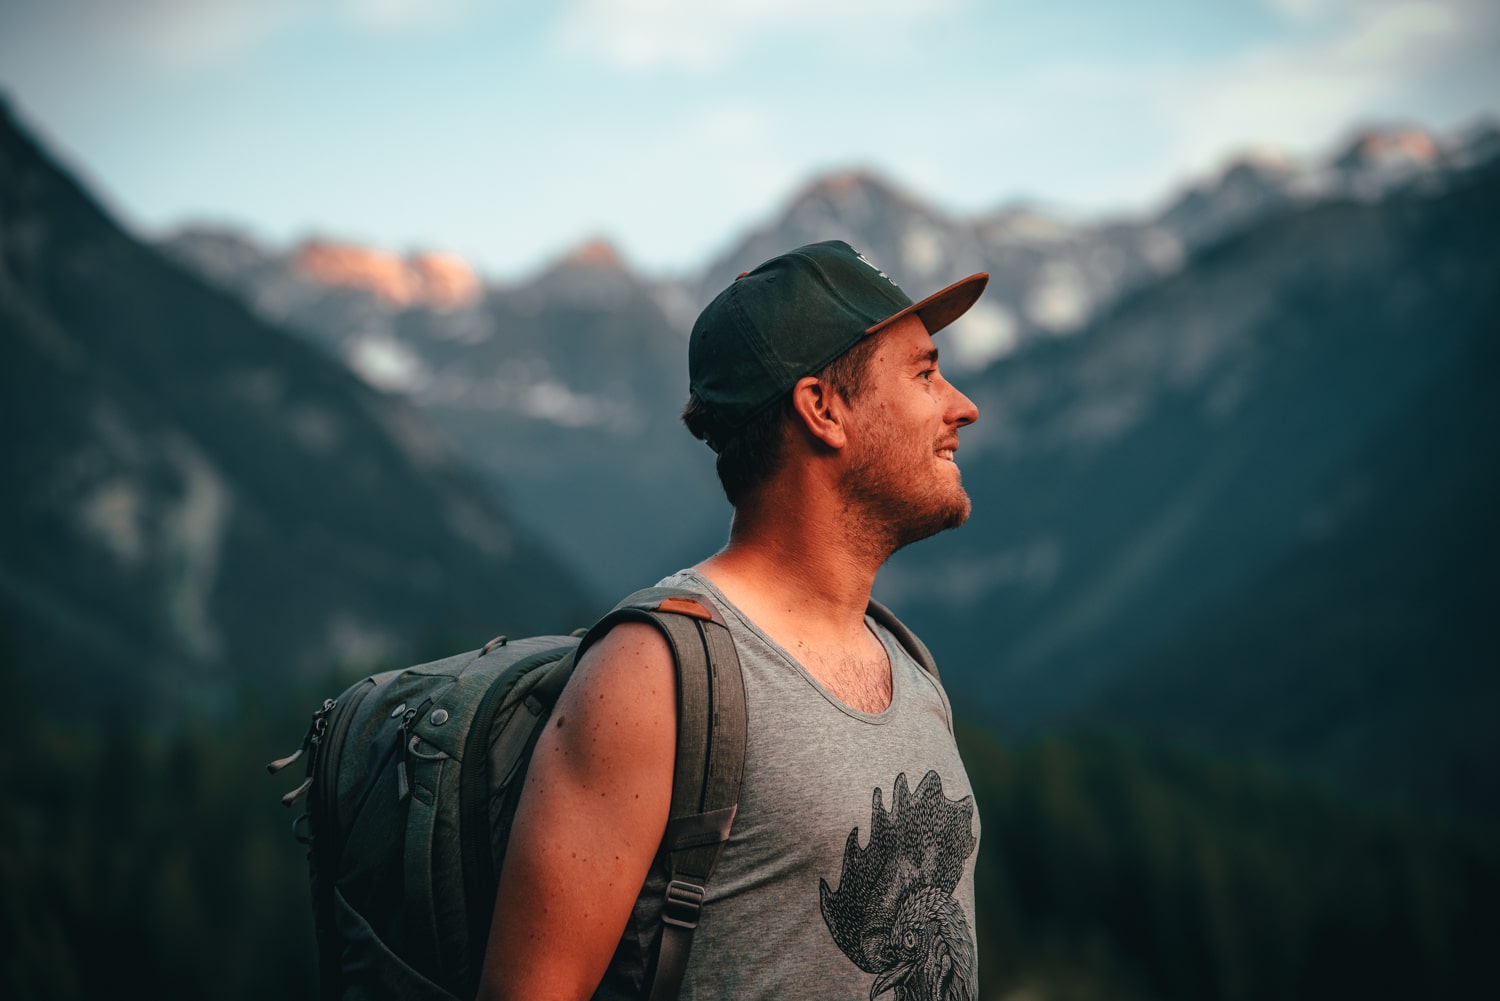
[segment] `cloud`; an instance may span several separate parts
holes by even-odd
[[[1496,19],[1487,5],[1464,2],[1370,2],[1357,4],[1343,0],[1276,0],[1299,23],[1317,25],[1311,35],[1296,33],[1289,43],[1252,50],[1222,66],[1201,68],[1172,83],[1159,100],[1178,141],[1172,159],[1185,165],[1198,164],[1254,137],[1295,145],[1320,144],[1359,118],[1389,117],[1400,101],[1458,62],[1478,57],[1475,37],[1495,39]]]
[[[52,0],[48,3],[26,3],[0,6],[0,33],[50,50],[75,52],[85,64],[96,59],[119,60],[169,72],[190,72],[219,65],[249,55],[276,35],[327,20],[362,32],[388,34],[451,29],[469,20],[482,7],[482,0]]]
[[[3,11],[0,27],[5,34],[56,53],[64,50],[81,54],[84,60],[113,56],[170,70],[190,69],[214,64],[249,50],[298,15],[298,5],[292,0],[219,0],[209,3],[186,0],[134,0],[128,3],[108,0],[54,0],[50,3],[20,4]]]
[[[1076,177],[1076,183],[1097,186],[1086,198],[1116,200],[1209,170],[1250,147],[1274,146],[1300,153],[1326,149],[1330,140],[1360,123],[1418,120],[1436,127],[1449,127],[1470,116],[1500,108],[1500,70],[1493,54],[1500,46],[1500,7],[1487,0],[1266,0],[1281,22],[1275,38],[1211,60],[1186,58],[1145,62],[1115,58],[1094,63],[1060,62],[1045,65],[1028,82],[1039,103],[1066,120],[1125,123],[1137,135],[1119,138],[1132,150],[1141,134],[1153,137],[1148,152],[1118,163],[1109,176]]]
[[[752,3],[707,3],[700,0],[580,0],[569,9],[559,28],[559,39],[565,52],[628,70],[675,69],[705,71],[723,67],[757,44],[777,38],[798,42],[823,41],[859,45],[883,45],[900,38],[918,23],[930,20],[954,7],[957,0],[930,0],[922,5],[903,0],[762,0]]]

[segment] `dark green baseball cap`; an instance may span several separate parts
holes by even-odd
[[[809,244],[774,258],[741,275],[703,310],[692,329],[689,346],[690,389],[715,417],[704,439],[716,451],[753,417],[791,390],[802,376],[813,375],[861,341],[907,315],[917,314],[931,334],[947,326],[969,309],[984,291],[989,274],[975,273],[915,303],[890,278],[842,240]]]

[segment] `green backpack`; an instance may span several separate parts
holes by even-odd
[[[500,636],[479,649],[447,659],[368,677],[318,708],[297,752],[266,766],[273,774],[305,756],[306,779],[282,800],[288,807],[305,799],[306,811],[293,825],[298,840],[307,845],[322,993],[327,998],[465,1000],[476,993],[503,859],[531,751],[579,657],[598,637],[620,622],[644,622],[661,630],[673,651],[678,683],[678,737],[669,820],[662,847],[670,866],[657,946],[641,996],[657,1001],[676,998],[707,884],[728,837],[737,807],[745,750],[745,696],[738,657],[724,620],[693,591],[650,587],[631,595],[585,633],[510,640]],[[930,653],[888,610],[871,601],[870,613],[893,633],[924,668],[937,674]]]

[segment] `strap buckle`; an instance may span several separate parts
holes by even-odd
[[[691,930],[697,928],[705,894],[704,887],[674,879],[668,883],[662,914],[663,923],[677,927]]]

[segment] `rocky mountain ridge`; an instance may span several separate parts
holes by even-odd
[[[1076,219],[1020,203],[968,219],[954,218],[924,204],[889,181],[868,173],[834,174],[813,182],[790,201],[786,209],[709,266],[693,284],[695,301],[704,302],[730,277],[785,248],[832,237],[847,239],[914,290],[938,287],[955,276],[985,269],[993,279],[980,308],[952,329],[955,360],[964,369],[979,369],[1033,341],[1075,333],[1132,290],[1173,273],[1200,249],[1281,214],[1340,199],[1378,200],[1415,185],[1430,193],[1444,189],[1471,168],[1492,158],[1500,141],[1500,123],[1482,122],[1448,137],[1408,127],[1363,130],[1325,156],[1305,162],[1269,150],[1239,156],[1220,171],[1167,197],[1162,206],[1139,217]]]
[[[570,630],[596,610],[584,589],[472,475],[404,401],[372,391],[343,367],[127,235],[0,107],[0,397],[10,438],[0,468],[11,487],[0,502],[0,626],[10,659],[66,688],[68,712],[78,717],[122,712],[147,721],[170,718],[185,708],[219,705],[248,688],[291,684],[336,665],[408,660],[458,642],[479,643],[500,631]]]
[[[1485,437],[1497,421],[1500,240],[1487,222],[1500,208],[1500,159],[1466,172],[1439,191],[1406,188],[1381,199],[1324,202],[1278,216],[1197,252],[1174,274],[1137,290],[1074,337],[1043,344],[960,383],[982,413],[958,456],[976,511],[968,526],[896,555],[876,587],[928,639],[969,707],[1017,731],[1085,721],[1273,757],[1378,795],[1500,807],[1500,788],[1473,780],[1500,749],[1477,715],[1499,705],[1500,636],[1485,608],[1500,592],[1487,569],[1500,554],[1492,511],[1500,504],[1500,458]]]
[[[355,246],[314,240],[306,242],[298,248],[293,266],[298,274],[313,282],[330,286],[367,289],[388,306],[396,308],[423,307],[438,310],[449,310],[474,303],[480,295],[480,282],[471,268],[455,255],[430,252],[415,253],[404,258]]]
[[[869,172],[846,172],[817,179],[792,198],[785,209],[688,282],[642,276],[608,244],[587,244],[519,285],[488,284],[479,298],[438,308],[415,301],[402,305],[371,290],[321,280],[298,265],[307,248],[275,251],[219,229],[183,229],[162,243],[168,253],[239,295],[265,318],[303,332],[377,388],[410,397],[482,472],[513,495],[521,515],[589,574],[602,593],[623,592],[723,538],[728,515],[709,470],[710,457],[672,418],[686,391],[683,338],[702,304],[734,275],[789,246],[834,236],[848,239],[917,294],[979,269],[993,275],[986,297],[945,335],[945,363],[959,374],[981,372],[1020,348],[1075,334],[1136,290],[1170,277],[1204,247],[1287,213],[1342,199],[1376,199],[1411,186],[1438,193],[1500,144],[1500,129],[1490,124],[1442,139],[1417,130],[1370,130],[1308,165],[1259,153],[1174,196],[1145,220],[1078,222],[1019,205],[973,220],[955,220]],[[591,502],[601,483],[609,483],[610,506]],[[663,514],[663,494],[674,499],[672,516]]]
[[[1500,473],[1483,437],[1493,414],[1496,241],[1484,222],[1494,216],[1500,143],[1483,129],[1457,140],[1366,136],[1310,169],[1258,156],[1177,197],[1149,222],[1072,223],[1020,208],[960,225],[866,174],[819,181],[739,249],[748,258],[807,238],[849,237],[915,292],[983,265],[993,270],[994,308],[1012,310],[1013,349],[994,353],[995,334],[954,334],[943,355],[982,416],[964,435],[959,462],[976,507],[970,524],[896,555],[876,586],[937,651],[950,692],[966,712],[1017,733],[1076,723],[1164,733],[1229,750],[1261,754],[1366,791],[1452,802],[1494,748],[1475,706],[1493,706],[1497,640],[1480,611],[1496,590],[1468,561],[1493,566]],[[224,259],[242,255],[222,280],[264,316],[276,314],[323,350],[417,404],[438,431],[608,595],[649,582],[721,544],[728,514],[712,480],[710,456],[674,422],[685,381],[681,316],[698,293],[640,276],[606,247],[593,246],[517,286],[487,286],[478,300],[452,308],[398,307],[368,290],[315,283],[290,271],[284,258],[221,241]],[[93,522],[106,525],[119,502],[100,502]],[[736,273],[732,253],[708,269]]]
[[[700,541],[723,531],[728,515],[708,463],[693,460],[710,454],[676,424],[676,411],[686,386],[685,338],[661,305],[666,293],[634,272],[609,244],[593,241],[518,285],[483,287],[477,298],[437,308],[415,302],[402,307],[368,288],[326,282],[299,265],[307,248],[273,252],[234,233],[197,231],[181,233],[163,245],[169,254],[237,295],[266,319],[299,331],[374,387],[411,400],[471,464],[517,504],[522,519],[535,526],[605,594],[626,592],[674,571]],[[599,504],[601,490],[612,502]]]
[[[954,327],[954,360],[964,369],[980,368],[1039,337],[1069,335],[1139,284],[1171,273],[1196,250],[1277,214],[1336,199],[1377,200],[1413,185],[1434,193],[1500,149],[1500,122],[1481,121],[1447,136],[1414,127],[1366,128],[1322,157],[1301,160],[1273,149],[1253,150],[1231,159],[1222,169],[1167,196],[1159,207],[1136,217],[1076,218],[1020,202],[969,218],[952,218],[882,176],[866,171],[835,172],[816,179],[789,198],[786,207],[692,277],[678,279],[643,276],[608,242],[591,241],[543,270],[543,276],[590,257],[601,269],[580,288],[605,297],[602,275],[647,289],[674,328],[685,334],[697,312],[731,277],[790,246],[827,238],[845,238],[917,290],[981,269],[994,276],[982,308]],[[444,312],[474,304],[478,285],[502,294],[516,284],[483,280],[455,255],[426,252],[405,257],[316,237],[288,249],[269,248],[222,226],[186,225],[163,239],[163,248],[215,280],[239,291],[268,318],[326,330],[312,300],[364,288],[387,315],[412,308]],[[421,292],[423,281],[452,284],[448,291]],[[362,350],[346,331],[343,348],[350,357]],[[338,254],[347,264],[319,267],[319,259]],[[383,330],[385,325],[367,314],[362,327]]]

